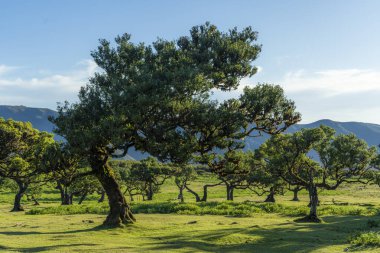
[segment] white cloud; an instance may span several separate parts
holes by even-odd
[[[259,76],[260,81],[282,85],[286,95],[296,103],[297,110],[302,113],[302,122],[307,123],[323,119],[329,119],[339,121],[359,121],[380,124],[380,71],[364,69],[333,69],[314,72],[303,70],[299,70],[287,73],[283,77],[276,81],[272,80],[263,80],[263,76]],[[241,86],[236,90],[229,93],[218,91],[215,92],[213,97],[221,100],[239,96],[242,92],[244,86],[254,86],[256,83],[253,78],[249,78],[241,80]]]
[[[15,69],[17,69],[17,67],[4,65],[2,65],[4,64],[0,65],[0,76],[10,72]]]
[[[325,96],[336,96],[341,94],[372,91],[380,91],[380,71],[365,69],[334,69],[332,70],[327,70],[310,73],[304,70],[300,70],[287,73],[284,78],[280,83],[286,91],[293,92],[314,91],[322,94]]]
[[[48,107],[54,109],[56,106],[56,102],[61,102],[65,100],[71,101],[75,101],[79,90],[81,86],[85,85],[89,77],[93,75],[98,70],[96,63],[90,60],[85,60],[76,64],[76,70],[69,72],[70,73],[50,74],[48,71],[36,72],[36,77],[28,78],[16,77],[18,76],[22,76],[22,73],[18,73],[14,71],[12,79],[11,77],[0,76],[0,104],[21,105],[41,107]],[[0,73],[8,72],[11,68],[4,65],[0,65],[5,67],[0,68]]]
[[[305,70],[300,70],[287,73],[279,83],[284,89],[287,95],[295,101],[298,109],[302,114],[303,122],[310,122],[325,118],[340,121],[359,121],[380,124],[380,71],[368,69],[332,69],[315,72],[309,72]]]

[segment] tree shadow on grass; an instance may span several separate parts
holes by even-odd
[[[347,216],[342,217],[324,217],[325,223],[320,224],[288,222],[288,223],[274,224],[275,228],[266,226],[261,227],[252,225],[254,226],[243,228],[223,228],[213,231],[198,232],[196,235],[191,234],[157,237],[154,244],[148,245],[149,249],[166,251],[186,248],[188,252],[197,252],[201,251],[208,252],[274,252],[279,252],[283,253],[288,252],[300,252],[305,253],[331,246],[337,246],[341,245],[343,252],[344,248],[343,244],[347,244],[347,237],[356,231],[368,229],[367,224],[369,217]],[[371,219],[380,220],[380,217],[371,217]]]
[[[109,230],[113,230],[113,228],[108,226],[100,225],[98,226],[91,227],[89,228],[81,229],[62,231],[43,232],[35,231],[0,231],[0,235],[16,236],[25,235],[44,235],[67,234],[71,234],[87,232],[100,231]]]
[[[100,244],[86,243],[82,243],[84,244],[79,243],[75,243],[73,244],[64,244],[60,245],[42,246],[33,247],[23,248],[17,248],[7,247],[3,246],[2,248],[0,245],[0,250],[14,251],[21,252],[34,252],[53,251],[60,251],[61,248],[68,248],[82,246],[96,246]]]

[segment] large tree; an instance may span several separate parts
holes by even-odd
[[[117,150],[127,153],[129,147],[134,146],[139,150],[146,151],[162,160],[169,160],[175,163],[183,164],[192,158],[195,153],[205,153],[217,148],[223,148],[241,142],[241,138],[250,134],[252,129],[273,132],[281,128],[285,128],[299,120],[299,114],[294,112],[294,104],[285,98],[280,87],[268,85],[263,85],[253,88],[246,88],[240,99],[234,99],[221,103],[211,100],[210,95],[213,90],[229,91],[238,87],[242,78],[252,76],[258,70],[252,64],[261,50],[261,46],[255,43],[258,34],[249,27],[240,31],[235,28],[227,32],[221,32],[213,25],[207,24],[191,28],[190,36],[183,36],[174,41],[159,39],[151,45],[131,43],[129,33],[115,39],[116,47],[112,47],[110,42],[101,39],[100,46],[91,54],[102,71],[94,75],[86,86],[81,88],[78,103],[62,105],[58,109],[59,116],[52,121],[57,125],[56,132],[64,137],[77,152],[87,158],[94,173],[101,183],[109,199],[110,211],[104,224],[111,225],[133,222],[135,219],[107,162],[110,156],[115,155]],[[243,129],[244,135],[239,133]]]
[[[30,122],[20,122],[9,119],[9,120],[0,119],[0,177],[11,179],[17,184],[18,188],[17,194],[15,196],[14,205],[12,211],[23,211],[23,207],[21,205],[21,200],[28,188],[31,184],[44,183],[47,179],[47,175],[43,174],[41,168],[41,160],[46,151],[46,149],[50,144],[54,142],[52,135],[45,132],[41,132],[33,128]]]
[[[373,161],[377,154],[376,149],[367,145],[364,140],[358,139],[354,134],[335,136],[335,131],[331,128],[323,126],[312,129],[304,129],[293,134],[278,135],[274,136],[260,147],[262,153],[270,171],[274,177],[280,177],[288,183],[292,185],[305,187],[309,191],[310,203],[310,211],[309,215],[299,221],[321,222],[317,214],[317,207],[319,202],[318,195],[318,189],[335,190],[343,183],[360,182],[364,183],[368,182],[367,176],[370,171]]]

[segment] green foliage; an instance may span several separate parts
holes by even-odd
[[[156,159],[152,157],[149,157],[140,161],[114,161],[110,162],[110,166],[118,173],[117,177],[128,193],[132,200],[134,195],[138,195],[147,196],[148,200],[152,200],[153,194],[159,192],[160,187],[165,181],[168,178],[172,175],[172,168],[169,164],[165,164],[161,163]]]
[[[31,124],[29,123],[13,121],[12,119],[6,120],[0,117],[0,177],[13,180],[18,185],[18,190],[15,198],[13,211],[19,211],[23,210],[20,203],[22,197],[25,193],[30,185],[44,182],[48,180],[49,178],[47,173],[43,173],[41,161],[46,151],[48,146],[54,142],[53,136],[46,132],[41,132],[33,128]]]
[[[302,186],[308,189],[310,197],[310,212],[309,216],[315,221],[320,221],[317,217],[318,193],[318,189],[334,190],[343,183],[358,182],[369,182],[373,161],[377,156],[376,148],[370,147],[362,140],[351,134],[334,136],[335,132],[332,128],[325,126],[320,126],[319,128],[309,129],[304,129],[293,134],[279,135],[274,136],[263,144],[257,153],[266,163],[268,169],[274,177],[280,177],[288,183],[292,185]],[[318,162],[312,158],[312,152],[316,152],[321,162]]]
[[[349,237],[348,242],[353,246],[352,249],[357,250],[362,250],[367,247],[376,248],[380,247],[380,232],[371,231],[369,232],[361,232]]]

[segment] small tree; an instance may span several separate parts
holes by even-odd
[[[208,198],[208,189],[223,184],[223,182],[218,179],[215,174],[211,172],[210,167],[198,164],[196,165],[187,165],[183,167],[181,166],[178,171],[175,172],[175,180],[177,187],[181,190],[179,196],[183,196],[183,190],[185,189],[195,197],[196,202],[206,202]],[[202,194],[200,194],[191,186],[191,182],[197,181],[202,184]]]
[[[46,175],[42,175],[41,164],[41,160],[48,145],[54,142],[52,135],[45,132],[40,132],[32,127],[30,123],[19,122],[11,120],[5,120],[0,117],[0,177],[8,178],[14,181],[18,187],[18,191],[15,197],[13,211],[23,211],[23,207],[21,205],[21,199],[24,195],[30,185],[43,182],[47,180]]]
[[[288,184],[287,187],[288,190],[292,192],[293,192],[293,197],[291,201],[299,201],[298,194],[300,191],[306,189],[305,187],[298,185],[296,185]]]
[[[368,182],[366,176],[376,155],[376,150],[374,147],[370,148],[364,141],[351,134],[334,136],[335,132],[332,128],[323,126],[313,129],[304,129],[293,134],[279,135],[274,136],[259,148],[266,154],[265,158],[268,168],[274,177],[280,177],[288,183],[292,185],[297,185],[305,187],[309,191],[310,201],[310,211],[309,215],[299,221],[321,222],[317,214],[318,198],[318,189],[334,190],[339,187],[342,183],[360,182],[364,183]],[[318,157],[320,162],[312,159],[313,152]]]
[[[52,179],[57,182],[56,189],[60,190],[61,202],[62,205],[68,205],[72,204],[73,197],[76,192],[72,186],[75,182],[79,182],[83,178],[93,173],[88,169],[83,158],[76,154],[67,143],[62,143],[54,142],[48,146],[47,150],[42,158],[42,164],[45,172],[52,174]]]
[[[72,200],[73,196],[78,196],[79,198],[78,204],[82,204],[82,203],[88,195],[92,194],[95,192],[99,191],[100,188],[101,190],[101,186],[97,178],[92,175],[86,175],[88,176],[83,176],[76,178],[70,186],[70,193],[71,191],[70,198],[71,198],[70,202],[72,203]]]
[[[128,193],[129,197],[130,197],[130,201],[134,201],[134,196],[139,195],[145,196],[144,195],[144,186],[143,182],[139,181],[137,181],[135,177],[131,174],[132,170],[132,166],[137,163],[140,163],[137,161],[112,161],[111,160],[110,165],[116,173],[115,172],[115,177],[117,178],[120,183],[121,187],[125,189],[124,194]]]
[[[184,189],[186,189],[194,195],[196,199],[196,203],[200,201],[200,198],[198,194],[189,188],[188,187],[188,183],[189,185],[190,181],[194,181],[197,177],[197,172],[196,174],[195,166],[191,165],[182,165],[177,166],[172,166],[174,171],[174,181],[179,190],[179,193],[178,198],[180,202],[184,202],[184,198],[183,193]]]
[[[166,180],[171,176],[170,167],[167,165],[159,163],[157,159],[151,157],[147,157],[149,158],[144,159],[137,163],[132,164],[130,175],[134,180],[140,182],[142,187],[141,191],[144,192],[144,196],[146,196],[146,200],[152,200],[155,193],[159,192],[160,186],[163,185]]]

